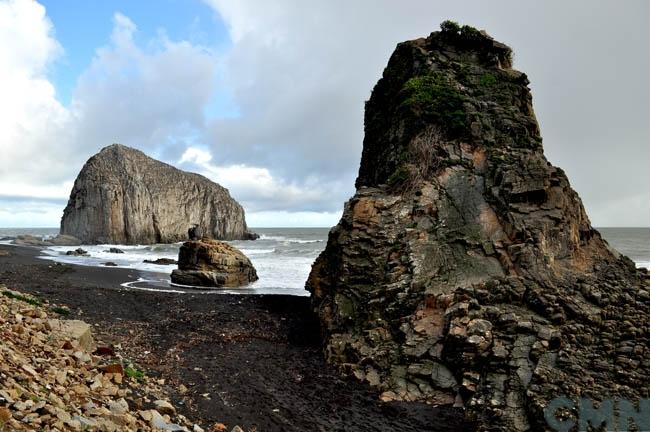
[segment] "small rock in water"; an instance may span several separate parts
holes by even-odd
[[[66,255],[71,256],[88,256],[88,252],[85,250],[81,248],[79,248],[77,249],[72,251],[68,251],[67,250]]]
[[[173,259],[165,258],[159,258],[155,260],[144,260],[143,263],[153,264],[160,265],[175,265],[179,262]]]
[[[119,254],[123,254],[124,252],[124,251],[118,248],[111,247],[107,252],[112,253]]]

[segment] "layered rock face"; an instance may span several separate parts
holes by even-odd
[[[236,287],[246,285],[258,279],[256,271],[249,259],[238,249],[226,243],[210,239],[205,238],[201,240],[185,242],[179,250],[178,268],[171,273],[171,282],[183,285],[213,287]]]
[[[556,397],[603,399],[615,396],[632,400],[650,396],[649,373],[650,298],[647,274],[636,270],[632,262],[609,247],[589,221],[582,204],[563,171],[546,161],[526,75],[511,68],[512,50],[483,33],[448,22],[428,37],[399,44],[366,105],[364,146],[355,196],[346,203],[341,221],[330,233],[327,247],[314,264],[307,286],[322,325],[328,359],[381,389],[383,400],[414,400],[463,406],[482,430],[516,431],[548,429],[542,410]]]
[[[188,228],[197,223],[208,236],[221,239],[246,239],[251,237],[246,225],[244,210],[230,195],[228,190],[200,175],[186,172],[150,158],[140,151],[119,144],[115,144],[103,149],[87,161],[76,180],[61,222],[61,234],[71,235],[86,243],[143,244],[176,242],[187,239]]]

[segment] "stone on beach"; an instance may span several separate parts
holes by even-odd
[[[124,378],[122,363],[102,364],[103,358],[89,353],[92,348],[92,338],[91,327],[85,322],[48,319],[46,305],[28,303],[29,297],[0,286],[0,333],[2,337],[0,348],[0,430],[11,431],[57,430],[146,431],[164,430],[175,431],[189,431],[195,425],[182,415],[178,415],[170,403],[159,404],[164,416],[154,410],[148,419],[142,419],[130,404],[139,405],[141,400],[160,401],[168,397],[159,385],[146,377],[137,380]]]
[[[89,353],[94,351],[94,341],[93,339],[90,325],[80,320],[68,320],[50,319],[48,322],[48,326],[54,336],[61,340],[67,340],[73,343],[73,346],[78,347],[84,351]]]
[[[191,286],[222,287],[236,287],[246,285],[258,279],[256,271],[249,259],[235,247],[221,241],[205,238],[201,240],[185,242],[181,247],[179,251],[178,269],[173,270],[171,277],[173,283]]]

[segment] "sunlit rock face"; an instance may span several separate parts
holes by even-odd
[[[179,170],[169,165],[150,158],[140,151],[118,144],[114,144],[105,148],[86,162],[76,180],[61,222],[61,234],[71,235],[86,243],[143,244],[179,242],[188,238],[188,229],[197,223],[207,236],[219,239],[246,239],[251,237],[246,225],[244,210],[230,195],[228,190],[200,175]]]
[[[327,359],[382,390],[383,400],[425,401],[432,404],[454,404],[465,407],[468,416],[478,421],[479,429],[506,431],[547,428],[542,409],[555,397],[603,399],[614,396],[630,399],[649,396],[649,297],[646,275],[610,247],[591,226],[583,206],[563,171],[546,160],[526,75],[512,68],[512,50],[482,32],[446,22],[438,33],[398,45],[366,105],[364,146],[355,195],[346,203],[341,221],[330,233],[326,249],[315,262],[307,284],[315,311],[321,320]]]
[[[179,249],[178,269],[173,270],[171,277],[173,283],[183,285],[209,287],[238,287],[250,284],[258,279],[256,270],[248,258],[238,249],[227,243],[211,239],[206,238],[199,240],[185,242]]]

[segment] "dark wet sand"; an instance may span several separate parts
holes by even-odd
[[[324,361],[318,336],[318,326],[310,312],[308,297],[260,295],[217,295],[160,293],[121,288],[121,283],[138,279],[143,273],[123,269],[60,265],[38,258],[38,248],[0,246],[0,250],[11,252],[9,257],[0,257],[0,282],[13,289],[33,294],[71,308],[72,316],[96,325],[96,331],[102,338],[121,345],[123,354],[145,369],[148,375],[165,379],[174,398],[172,402],[186,416],[205,425],[221,421],[231,428],[237,424],[248,430],[254,428],[259,432],[274,431],[453,431],[473,430],[470,426],[462,423],[462,414],[452,409],[436,409],[423,404],[381,403],[375,390],[352,379],[343,377]],[[181,383],[190,390],[181,396],[176,390]]]

